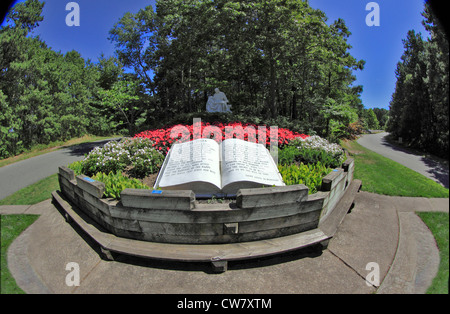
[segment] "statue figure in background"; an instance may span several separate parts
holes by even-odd
[[[231,105],[228,105],[228,100],[225,94],[218,89],[220,88],[216,88],[215,90],[215,94],[213,96],[209,96],[208,101],[206,105],[206,108],[207,112],[231,112]]]

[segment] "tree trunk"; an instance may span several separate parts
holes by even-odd
[[[276,118],[278,114],[276,105],[275,100],[275,93],[276,81],[275,64],[274,66],[275,61],[273,58],[273,51],[271,47],[269,51],[270,72],[270,80],[269,101],[269,106],[272,116],[272,118]]]
[[[293,120],[296,120],[297,118],[297,95],[296,90],[297,90],[295,86],[292,86],[292,90],[291,88],[293,94],[292,99],[292,107],[291,116]]]

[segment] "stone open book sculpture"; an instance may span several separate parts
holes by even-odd
[[[174,144],[164,162],[155,184],[155,188],[178,190],[193,190],[197,197],[226,196],[234,197],[240,188],[255,188],[265,186],[284,186],[283,180],[271,155],[264,145],[237,139],[227,139],[219,144],[213,139],[198,139],[190,142]]]

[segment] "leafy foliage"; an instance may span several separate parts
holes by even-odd
[[[149,99],[134,74],[125,74],[122,65],[117,59],[101,56],[97,65],[88,60],[84,60],[78,52],[70,51],[65,54],[51,50],[39,37],[33,35],[32,30],[36,28],[43,19],[42,12],[44,3],[37,0],[28,0],[16,4],[7,16],[6,21],[0,29],[0,159],[16,155],[38,144],[46,144],[59,140],[66,140],[87,134],[106,135],[122,132],[132,135],[148,116],[147,110]]]
[[[351,86],[355,79],[353,72],[364,68],[364,61],[356,59],[349,54],[350,45],[346,42],[350,32],[341,18],[330,25],[326,22],[326,16],[322,11],[311,8],[307,1],[297,0],[219,1],[199,0],[161,0],[156,2],[156,11],[149,5],[135,14],[127,12],[110,31],[110,39],[116,46],[116,52],[121,63],[133,69],[138,79],[154,97],[150,107],[156,122],[178,113],[201,112],[204,108],[209,95],[216,86],[225,92],[233,105],[233,112],[254,118],[277,119],[281,117],[296,121],[304,127],[304,131],[332,138],[344,135],[347,125],[356,121],[363,107],[360,97],[362,86]]]
[[[423,15],[425,19],[423,23],[426,29],[430,34],[430,38],[426,41],[413,30],[409,31],[406,38],[403,42],[405,50],[396,70],[397,83],[390,105],[390,112],[387,130],[395,137],[402,137],[404,141],[410,145],[447,158],[449,151],[449,97],[449,50],[448,41],[442,28],[436,19],[428,4],[425,4]]]
[[[106,144],[101,148],[98,147],[91,151],[83,160],[72,163],[68,167],[74,171],[76,175],[84,174],[90,176],[94,179],[99,181],[105,183],[105,196],[117,199],[120,199],[120,194],[125,188],[144,189],[150,188],[137,179],[158,172],[164,159],[163,155],[154,149],[150,140],[141,138],[136,139],[125,139],[118,142],[113,141]],[[123,172],[127,172],[131,177],[124,175]]]
[[[83,162],[81,161],[76,161],[68,165],[68,168],[74,171],[75,175],[82,175],[83,173]]]
[[[389,112],[387,109],[381,108],[373,108],[373,111],[375,114],[379,123],[379,127],[382,129],[385,129],[386,127],[389,116]]]
[[[373,109],[368,109],[366,110],[365,111],[365,119],[367,124],[367,128],[369,129],[376,130],[380,128],[379,122],[377,117]]]
[[[29,0],[23,3],[18,3],[7,17],[5,24],[0,30],[0,158],[16,155],[36,144],[45,144],[58,140],[65,140],[83,135],[89,132],[92,118],[92,109],[95,99],[95,90],[97,71],[90,61],[85,61],[77,51],[70,51],[65,54],[54,52],[38,37],[33,37],[31,32],[43,19],[41,12],[44,4],[36,0]]]
[[[351,33],[341,18],[329,25],[323,12],[310,7],[307,1],[297,0],[219,1],[199,0],[160,0],[156,2],[156,12],[150,5],[133,14],[127,12],[110,30],[110,38],[116,47],[116,57],[99,56],[97,64],[85,59],[75,50],[65,53],[55,52],[40,38],[32,32],[43,19],[42,12],[44,4],[37,0],[27,0],[18,4],[12,9],[0,31],[0,158],[17,155],[35,145],[78,137],[88,133],[98,135],[119,133],[130,136],[160,124],[164,125],[176,114],[203,112],[208,96],[216,86],[225,91],[232,103],[234,114],[252,123],[264,120],[270,125],[283,125],[301,133],[318,134],[332,140],[345,136],[348,124],[356,121],[363,107],[360,97],[362,86],[351,86],[355,79],[353,72],[363,69],[364,61],[356,59],[350,55],[347,40]]]
[[[105,185],[105,189],[104,196],[108,198],[112,198],[120,200],[120,195],[123,190],[127,188],[138,189],[149,189],[151,188],[142,183],[137,179],[124,176],[121,172],[111,172],[108,174],[101,172],[98,173],[92,177],[93,179],[104,183]]]
[[[141,178],[154,173],[158,172],[164,160],[164,156],[153,147],[153,142],[148,139],[141,138],[131,139],[127,138],[118,142],[112,141],[106,144],[102,147],[96,147],[89,153],[81,163],[81,172],[89,176],[94,175],[99,172],[110,173],[122,172],[126,170],[133,176],[137,178]],[[80,165],[76,163],[71,166],[78,170],[80,169]]]
[[[342,163],[345,157],[344,152],[340,146],[336,144],[331,144],[324,139],[317,136],[312,136],[304,139],[300,138],[292,139],[287,146],[279,150],[278,159],[279,164],[278,168],[282,176],[283,180],[287,185],[302,184],[306,185],[309,189],[310,194],[315,193],[320,189],[322,182],[322,178],[326,175],[331,172],[332,168],[339,167]]]
[[[287,165],[279,164],[278,167],[279,171],[286,185],[305,184],[309,189],[309,194],[315,193],[320,189],[322,182],[322,178],[332,171],[332,169],[328,168],[320,162],[315,163],[317,164],[285,164]]]
[[[302,162],[310,164],[314,164],[320,162],[326,166],[335,168],[341,165],[345,158],[345,154],[341,147],[337,144],[331,144],[326,140],[318,136],[312,136],[304,139],[298,138],[294,139],[289,142],[287,151],[282,150],[280,160],[284,160],[288,163],[293,161]]]

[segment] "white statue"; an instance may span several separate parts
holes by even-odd
[[[225,94],[218,89],[220,88],[216,88],[215,90],[215,94],[213,96],[209,96],[208,101],[206,105],[206,108],[207,112],[231,112],[231,105],[228,105],[228,100]]]

